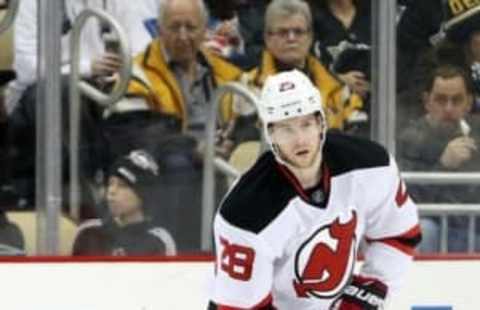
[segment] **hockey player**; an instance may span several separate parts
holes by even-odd
[[[216,252],[216,268],[209,309],[268,309],[289,310],[293,309],[332,310],[383,309],[386,300],[395,294],[404,282],[415,248],[421,237],[416,206],[409,197],[394,160],[380,145],[366,140],[339,134],[328,134],[320,94],[305,75],[297,71],[287,71],[268,78],[262,90],[258,108],[266,139],[271,150],[262,155],[251,169],[241,176],[225,198],[214,220],[214,237]],[[365,256],[360,269],[355,260],[360,252]]]

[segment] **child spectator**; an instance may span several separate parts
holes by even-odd
[[[150,154],[142,150],[135,150],[126,156],[119,159],[114,163],[109,172],[108,181],[105,198],[109,213],[105,218],[90,220],[81,225],[76,237],[73,248],[72,255],[110,256],[137,256],[160,255],[176,255],[176,243],[167,230],[154,224],[150,217],[150,212],[159,203],[155,198],[154,186],[158,183],[158,166]]]

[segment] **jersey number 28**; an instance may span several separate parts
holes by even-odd
[[[239,245],[231,243],[227,240],[221,237],[220,236],[220,241],[223,248],[222,249],[220,268],[232,278],[237,280],[244,281],[249,281],[252,274],[253,264],[255,256],[255,252],[252,248]]]

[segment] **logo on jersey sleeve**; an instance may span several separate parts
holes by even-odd
[[[296,279],[292,281],[294,288],[298,297],[307,298],[311,296],[321,298],[330,298],[340,293],[348,281],[353,271],[356,255],[355,251],[356,241],[355,230],[357,226],[357,216],[355,211],[353,211],[350,218],[346,221],[341,221],[340,216],[330,224],[322,227],[319,229],[303,243],[296,254],[295,261],[295,271]]]

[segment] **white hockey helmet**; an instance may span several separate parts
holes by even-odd
[[[258,112],[263,124],[266,141],[275,153],[268,130],[268,126],[272,123],[295,117],[303,116],[318,113],[322,124],[322,146],[325,139],[327,127],[322,98],[319,91],[305,74],[297,70],[292,70],[273,75],[267,78],[263,86],[258,106]]]

